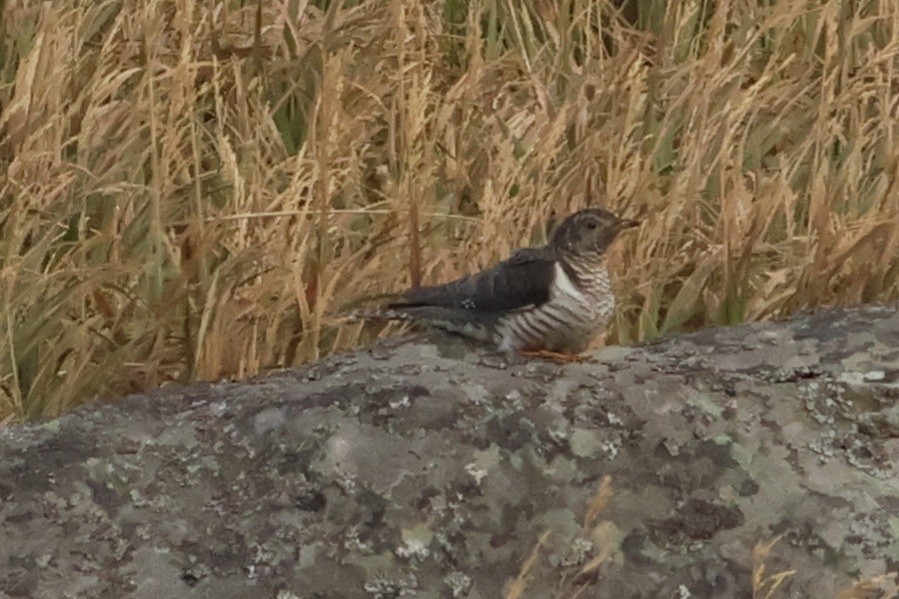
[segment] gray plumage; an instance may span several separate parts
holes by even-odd
[[[621,230],[634,226],[637,222],[622,219],[603,209],[594,208],[579,211],[567,217],[556,230],[547,246],[517,250],[510,258],[488,269],[442,285],[418,288],[406,292],[401,299],[389,304],[381,311],[369,316],[391,319],[421,321],[436,327],[497,345],[502,350],[542,350],[566,353],[581,353],[607,325],[614,311],[615,301],[608,272],[604,263],[606,250]]]

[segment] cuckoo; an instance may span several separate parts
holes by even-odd
[[[444,284],[411,289],[377,312],[364,314],[363,317],[426,323],[440,329],[496,345],[501,350],[571,357],[582,352],[606,327],[615,309],[615,299],[605,261],[607,249],[622,230],[639,225],[637,221],[620,218],[604,209],[591,208],[572,213],[555,230],[546,246],[518,249],[507,259],[487,269]]]

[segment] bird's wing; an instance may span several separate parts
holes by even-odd
[[[518,250],[509,258],[488,269],[442,285],[421,288],[408,291],[401,300],[390,304],[388,308],[399,309],[429,306],[486,312],[500,312],[518,310],[528,307],[540,305],[548,301],[554,274],[555,262],[549,248],[528,248]]]

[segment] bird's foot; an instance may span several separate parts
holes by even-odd
[[[587,361],[590,357],[579,354],[574,354],[562,353],[546,350],[526,350],[518,352],[523,356],[530,358],[536,358],[551,361],[562,364],[567,363],[579,363]]]

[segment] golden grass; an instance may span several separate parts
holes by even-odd
[[[897,581],[899,574],[895,573],[888,573],[883,575],[879,575],[868,579],[863,579],[858,581],[838,594],[835,599],[896,599],[899,595],[899,585]]]
[[[591,546],[584,563],[557,567],[559,578],[553,599],[578,599],[590,590],[602,575],[601,568],[619,551],[623,533],[610,521],[596,522],[596,518],[610,506],[614,496],[611,475],[602,478],[585,510],[582,534],[582,539],[589,539]],[[756,542],[751,551],[751,586],[753,599],[776,599],[787,596],[790,587],[780,588],[798,573],[795,569],[778,570],[768,574],[768,561],[772,561],[772,551],[782,538],[783,534],[770,539]],[[861,578],[835,594],[832,599],[896,599],[899,595],[899,573],[891,572],[869,578]],[[546,560],[545,548],[553,530],[545,530],[541,534],[522,563],[516,576],[506,582],[503,597],[507,599],[520,599],[528,596],[528,585],[532,572],[541,559]]]
[[[769,540],[757,542],[752,551],[752,595],[753,599],[772,599],[776,597],[777,590],[790,578],[796,574],[796,569],[782,570],[772,574],[767,574],[766,560],[770,555],[773,548],[781,539],[783,534]]]
[[[582,540],[588,540],[591,548],[585,556],[585,563],[559,567],[560,579],[553,597],[557,599],[576,599],[589,589],[600,575],[600,569],[617,551],[621,539],[617,537],[619,532],[613,523],[606,521],[596,522],[596,518],[609,506],[614,494],[611,476],[606,475],[602,478],[585,511],[582,532]],[[543,550],[552,534],[553,530],[547,530],[542,533],[522,564],[516,577],[506,582],[503,599],[519,599],[527,596],[529,578],[532,571],[542,557]]]
[[[407,0],[220,2],[93,0],[4,1],[0,26],[0,420],[52,417],[83,401],[180,380],[242,377],[271,367],[301,363],[354,345],[371,333],[327,318],[359,295],[401,289],[419,276],[426,282],[445,280],[502,258],[518,245],[541,240],[549,218],[594,203],[645,221],[615,255],[622,299],[613,339],[626,343],[672,331],[785,315],[810,306],[886,300],[899,296],[897,56],[899,49],[899,7],[894,0],[825,1],[503,0]]]

